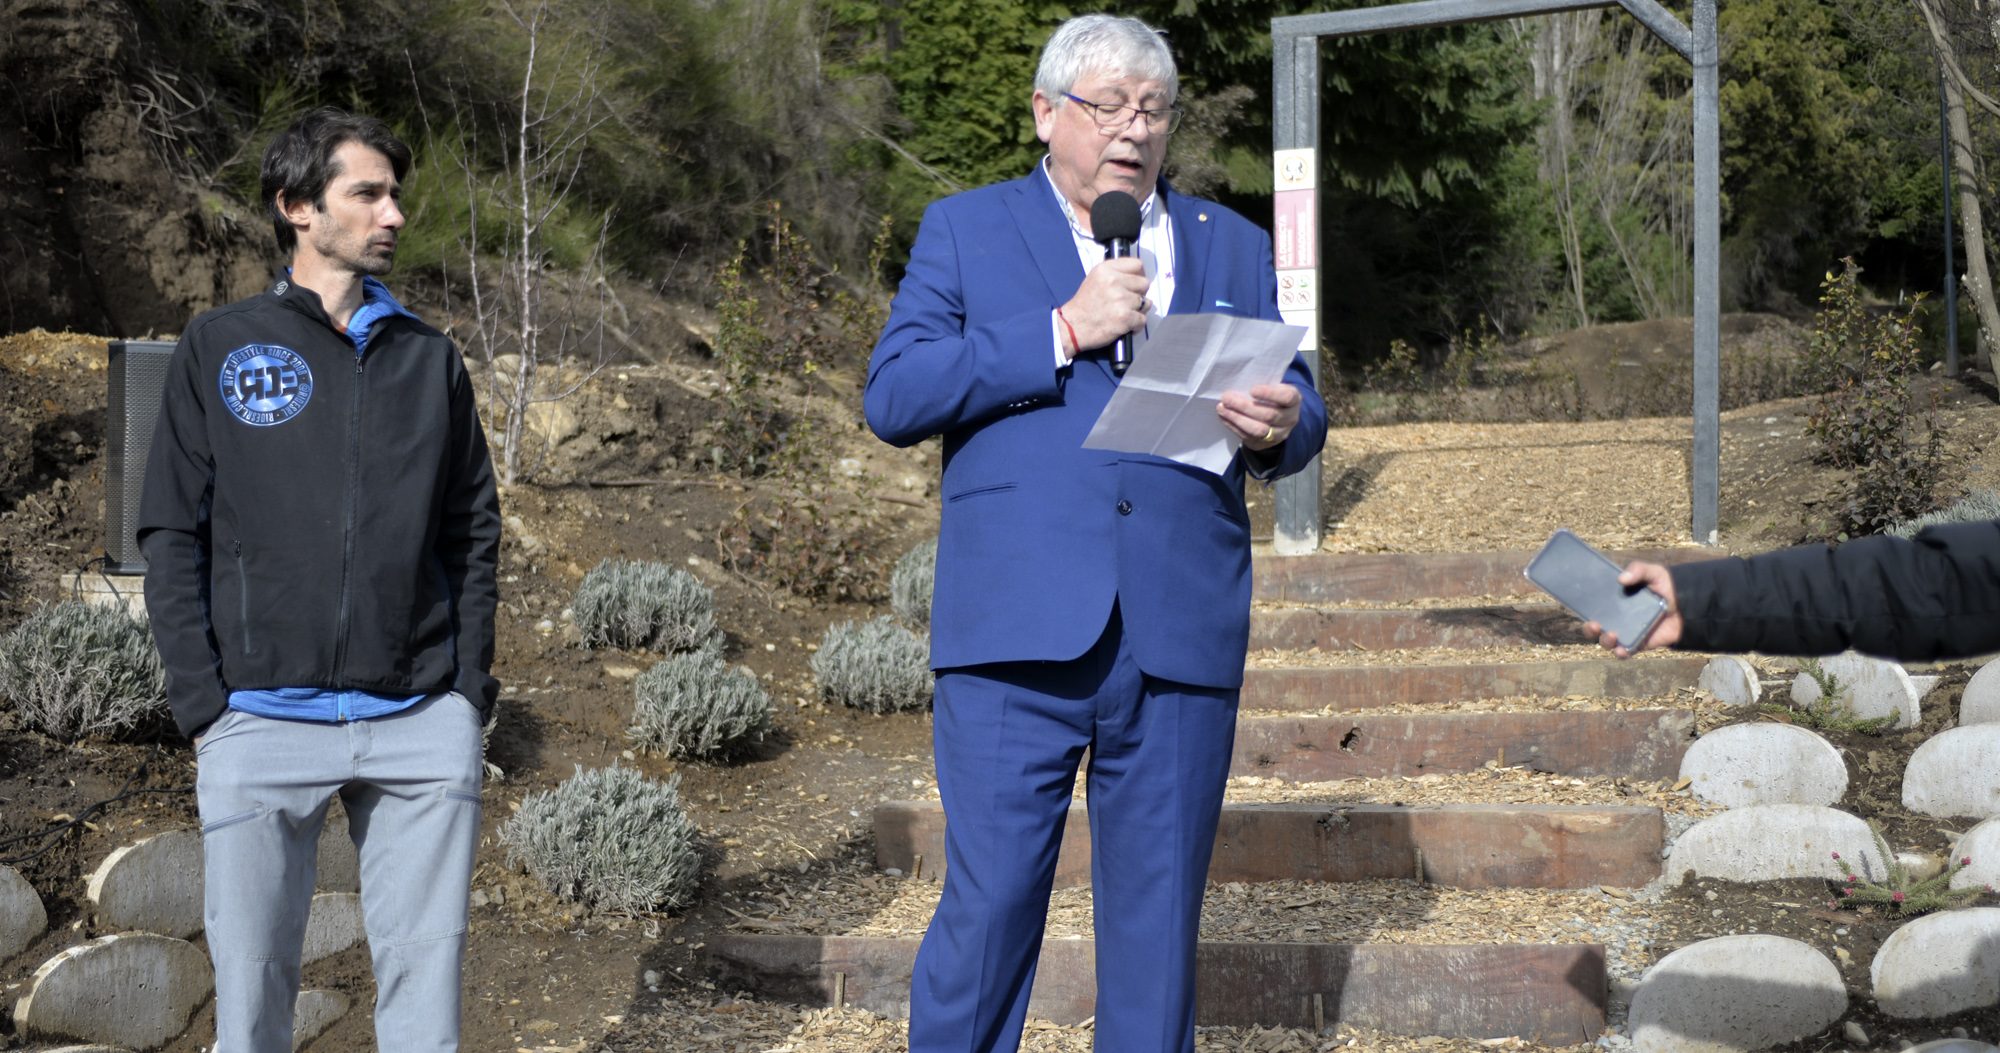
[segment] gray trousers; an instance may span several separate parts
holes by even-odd
[[[197,800],[203,823],[206,937],[216,976],[217,1053],[290,1053],[303,936],[315,884],[316,845],[332,795],[341,795],[360,862],[362,904],[377,990],[375,1025],[380,1053],[449,1053],[457,1050],[470,876],[479,833],[482,772],[481,727],[476,708],[456,692],[432,696],[397,715],[345,723],[276,720],[231,710],[208,726],[197,749]]]

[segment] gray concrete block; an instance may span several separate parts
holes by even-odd
[[[351,839],[344,807],[336,796],[331,806],[317,844],[316,887],[320,891],[353,893],[360,891],[358,853]]]
[[[46,1053],[132,1053],[122,1047],[118,1047],[96,1044],[89,1045],[71,1045],[53,1048]]]
[[[0,963],[19,954],[46,932],[48,920],[44,904],[35,889],[13,868],[0,865]]]
[[[203,929],[203,847],[200,831],[188,829],[164,832],[112,851],[88,879],[86,894],[94,905],[100,929],[135,930],[179,938],[191,937]]]
[[[1860,875],[1878,880],[1886,875],[1886,867],[1867,824],[1858,817],[1827,807],[1791,804],[1738,807],[1697,822],[1677,838],[1663,874],[1678,883],[1689,870],[1700,876],[1747,882],[1796,878],[1840,879],[1844,876],[1832,854],[1838,852]]]
[[[1804,942],[1768,935],[1740,935],[1707,940],[1681,948],[1663,958],[1644,974],[1633,996],[1629,1013],[1630,1033],[1638,1053],[1746,1053],[1818,1033],[1840,1019],[1848,1005],[1844,984],[1835,964]]]
[[[2000,771],[2000,724],[1978,724],[1945,730],[1917,747],[1905,768],[1902,796],[1904,806],[1911,811],[1933,816],[1986,818],[2000,816],[2000,781],[1992,774]]]
[[[1722,655],[1711,659],[1703,669],[1698,680],[1697,687],[1727,705],[1738,707],[1753,705],[1760,701],[1762,694],[1762,685],[1756,669],[1744,658],[1734,655]]]
[[[1761,804],[1799,804],[1829,806],[1840,800],[1848,784],[1847,766],[1836,749],[1822,737],[1805,728],[1777,723],[1753,723],[1725,726],[1705,734],[1689,747],[1680,766],[1680,776],[1691,780],[1691,788],[1698,797],[1733,808]]]
[[[1987,1043],[1969,1039],[1948,1038],[1930,1041],[1904,1049],[1901,1053],[2000,1053],[2000,1048]]]
[[[302,952],[302,963],[311,963],[354,946],[364,938],[365,934],[360,896],[352,893],[318,893],[313,898],[307,923]]]
[[[2000,659],[1985,664],[1971,677],[1962,694],[1958,718],[1959,726],[2000,722]]]
[[[206,955],[186,941],[145,933],[127,933],[108,936],[64,951],[37,969],[15,1011],[16,1028],[26,1035],[107,1044],[134,1050],[153,1050],[165,1044],[185,1030],[192,1011],[211,994],[214,978]]]
[[[346,995],[332,990],[304,990],[296,997],[294,1014],[293,1049],[295,1050],[317,1037],[349,1011],[350,1003]]]
[[[1950,860],[1970,859],[1970,863],[1952,878],[1950,884],[1952,888],[1978,887],[1983,886],[2000,888],[2000,818],[1983,821],[1960,837],[1951,850]]]
[[[1900,664],[1850,652],[1819,659],[1822,670],[1834,676],[1843,701],[1855,717],[1865,720],[1894,715],[1896,728],[1914,727],[1919,721],[1919,690]],[[1821,694],[1817,682],[1802,671],[1793,681],[1791,694],[1794,705],[1805,707],[1818,701]]]
[[[1885,1015],[1906,1019],[1937,1017],[1972,1009],[2000,1007],[2000,908],[1968,908],[1923,916],[1897,929],[1883,942],[1869,968],[1876,1002]]]

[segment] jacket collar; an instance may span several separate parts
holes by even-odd
[[[1068,220],[1051,193],[1040,161],[1026,178],[1017,181],[1006,201],[1024,241],[1057,304],[1064,301],[1085,278],[1075,249]],[[1170,307],[1171,313],[1192,313],[1203,308],[1203,280],[1212,243],[1213,226],[1203,201],[1180,197],[1163,177],[1156,186],[1154,207],[1165,207],[1172,220],[1175,255],[1175,293]]]

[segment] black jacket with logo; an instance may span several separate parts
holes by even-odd
[[[1677,565],[1669,569],[1684,627],[1676,648],[1703,651],[1754,651],[1784,655],[1820,655],[1850,649],[1885,658],[1926,661],[2000,652],[2000,521],[1931,526],[1911,539],[1884,536],[1855,539],[1836,548],[1812,544],[1741,559],[1732,558]]]
[[[411,695],[456,690],[487,712],[498,694],[492,676],[499,514],[493,472],[466,370],[449,338],[409,317],[393,314],[376,322],[363,355],[331,322],[316,294],[280,279],[261,295],[207,312],[191,322],[172,355],[146,472],[136,535],[148,565],[144,593],[177,725],[191,737],[220,715],[232,690],[306,687]]]

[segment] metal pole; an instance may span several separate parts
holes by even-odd
[[[1273,56],[1273,151],[1310,150],[1310,164],[1317,167],[1319,138],[1319,39],[1312,35],[1291,35],[1278,32],[1274,23]],[[1316,455],[1304,470],[1277,482],[1274,548],[1279,555],[1299,555],[1318,551],[1322,537],[1321,483],[1323,462]],[[1316,386],[1322,373],[1318,340],[1303,350]],[[1319,212],[1317,178],[1313,179],[1311,215],[1316,226]],[[1316,318],[1318,304],[1316,298],[1319,271],[1316,263],[1310,277],[1315,298],[1310,305]],[[1316,244],[1317,229],[1311,233]]]
[[[1945,369],[1947,376],[1959,376],[1956,255],[1954,241],[1952,197],[1953,186],[1951,148],[1949,133],[1949,109],[1942,65],[1940,60],[1939,85],[1940,111],[1940,157],[1943,192],[1944,278],[1944,299],[1946,322]]]
[[[1713,545],[1718,541],[1720,436],[1719,415],[1719,60],[1716,0],[1693,0],[1694,53],[1693,57],[1695,190],[1693,412],[1694,422],[1691,458],[1692,535],[1696,544]]]

